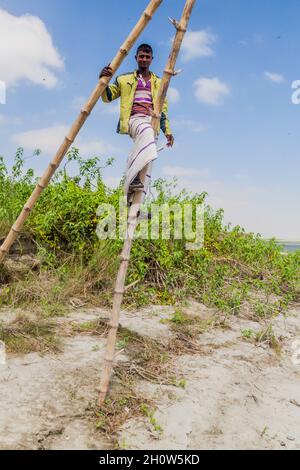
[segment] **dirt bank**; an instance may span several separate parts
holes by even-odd
[[[177,357],[175,366],[178,376],[185,377],[181,387],[167,386],[141,381],[135,385],[141,396],[155,401],[157,409],[151,421],[148,416],[128,419],[117,434],[120,448],[150,449],[300,449],[300,369],[295,352],[295,341],[300,339],[300,312],[294,309],[285,319],[282,315],[274,321],[274,331],[281,339],[281,351],[280,356],[265,343],[258,345],[243,338],[242,331],[249,330],[254,332],[261,329],[261,324],[233,317],[228,320],[226,328],[211,329],[200,335],[196,341],[201,350],[196,355],[184,355]],[[56,354],[46,354],[42,356],[36,353],[19,356],[8,354],[6,364],[0,366],[0,449],[108,449],[112,444],[96,427],[92,409],[97,398],[100,375],[103,363],[105,339],[98,336],[80,334],[69,336],[64,333],[62,353]],[[173,314],[173,307],[154,307],[137,312],[122,312],[122,325],[131,330],[164,341],[169,340],[172,335],[167,319]],[[81,309],[58,321],[66,332],[66,326],[108,316],[103,310],[85,310]],[[201,305],[192,303],[189,307],[189,312],[207,319],[219,314]],[[117,359],[120,363],[128,360],[125,349],[119,351]],[[13,312],[5,312],[3,318],[12,321]],[[153,418],[158,427],[154,431]]]

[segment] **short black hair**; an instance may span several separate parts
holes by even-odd
[[[153,57],[153,51],[152,47],[148,44],[141,44],[137,49],[136,55],[139,55],[137,54],[141,51],[148,53],[151,53]]]

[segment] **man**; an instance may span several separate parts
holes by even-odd
[[[139,175],[140,171],[147,165],[152,163],[157,157],[157,152],[156,141],[151,123],[153,113],[161,81],[154,73],[150,71],[150,67],[153,60],[153,51],[151,46],[147,44],[143,44],[138,47],[137,52],[135,57],[138,65],[137,71],[118,76],[113,84],[108,86],[102,96],[103,102],[108,103],[120,97],[121,98],[120,117],[117,132],[123,134],[129,134],[134,142],[134,147],[132,152],[128,159],[126,172],[125,185],[125,193],[130,197],[133,191],[143,190],[146,195],[150,180],[150,175],[147,175],[145,185],[141,181]],[[167,102],[165,102],[162,112],[160,126],[166,137],[168,146],[172,147],[174,143],[174,138],[171,132],[167,113],[168,109]],[[112,70],[109,65],[101,71],[99,79],[104,76],[108,77],[112,77]]]

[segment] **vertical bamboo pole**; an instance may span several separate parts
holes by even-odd
[[[0,263],[2,262],[20,233],[24,223],[35,205],[42,192],[48,185],[51,179],[82,127],[110,81],[110,77],[102,77],[78,116],[50,164],[40,179],[32,194],[25,204],[22,211],[14,224],[5,240],[0,248]],[[114,74],[119,67],[130,50],[151,19],[163,0],[151,0],[146,9],[143,13],[140,19],[127,38],[110,64]]]
[[[102,374],[100,388],[99,405],[104,403],[108,389],[113,366],[117,333],[119,325],[120,311],[125,288],[125,283],[126,277],[134,234],[137,224],[139,210],[143,201],[143,191],[139,191],[134,194],[133,202],[129,210],[127,234],[121,255],[121,261],[115,285],[113,304],[111,319],[109,323],[109,328],[104,368]],[[156,136],[159,131],[160,119],[162,110],[166,97],[171,78],[176,75],[175,68],[176,63],[181,46],[190,18],[196,0],[186,0],[180,23],[175,20],[171,20],[177,31],[172,48],[162,80],[153,116],[152,124]],[[140,174],[141,181],[145,182],[146,175],[148,171],[148,164]]]

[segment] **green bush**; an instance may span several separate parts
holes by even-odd
[[[274,240],[266,241],[259,235],[247,233],[240,227],[223,226],[223,210],[215,211],[206,205],[205,214],[205,243],[203,248],[195,251],[189,251],[185,249],[186,239],[174,239],[173,227],[170,239],[148,240],[136,239],[133,245],[127,283],[135,285],[126,293],[126,303],[140,305],[151,302],[171,303],[191,297],[229,312],[238,313],[244,301],[249,299],[249,294],[254,288],[264,292],[267,300],[272,293],[283,296],[282,306],[299,295],[299,281],[300,251],[282,257],[281,249]],[[42,260],[42,268],[58,278],[56,284],[63,287],[77,271],[78,281],[89,283],[88,288],[82,284],[77,295],[91,291],[98,294],[102,292],[102,298],[108,300],[117,267],[117,256],[122,246],[122,240],[99,241],[95,231],[100,218],[96,214],[99,205],[105,203],[113,204],[118,213],[119,198],[122,194],[122,187],[113,190],[105,185],[102,178],[102,169],[113,163],[111,158],[102,167],[100,158],[82,159],[77,149],[73,148],[67,155],[65,166],[58,172],[40,198],[23,228],[23,236],[33,238],[38,248],[38,253]],[[23,149],[18,149],[11,173],[0,156],[0,235],[4,236],[19,214],[25,202],[38,182],[33,170],[24,171]],[[154,183],[156,204],[178,204],[182,206],[187,202],[194,206],[205,202],[206,194],[190,194],[185,191],[176,192],[176,182],[170,183],[160,179]],[[70,161],[78,167],[77,176],[71,177],[67,171]],[[9,296],[13,296],[17,291],[11,288]],[[54,301],[61,299],[55,291]]]

